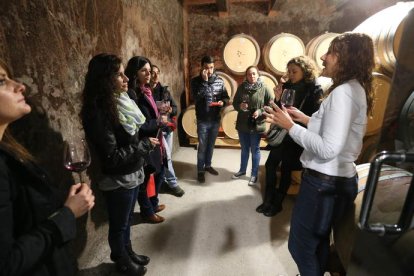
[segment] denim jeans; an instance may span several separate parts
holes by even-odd
[[[172,188],[177,186],[177,178],[173,167],[172,158],[172,152],[173,136],[173,132],[163,132],[163,136],[165,140],[164,146],[166,151],[167,157],[167,166],[168,166],[165,170],[165,177],[164,179],[167,184]]]
[[[288,246],[290,252],[297,265],[302,276],[319,276],[324,274],[329,253],[329,237],[331,229],[338,220],[342,218],[346,210],[352,208],[353,202],[357,194],[357,176],[349,178],[345,181],[338,182],[323,180],[311,175],[303,173],[302,180],[299,193],[292,213],[289,239]]]
[[[147,192],[147,187],[150,177],[150,173],[146,172],[144,167],[145,176],[144,181],[139,187],[139,191],[137,199],[139,204],[140,208],[141,215],[146,216],[150,216],[154,214],[158,206],[159,201],[158,196],[162,183],[164,179],[165,171],[165,166],[161,165],[160,173],[154,173],[155,189],[155,195],[149,198]]]
[[[239,138],[241,146],[241,160],[239,172],[246,172],[250,151],[252,155],[252,167],[251,176],[258,176],[259,165],[261,156],[260,151],[260,144],[261,134],[257,133],[253,133],[245,132],[238,131]]]
[[[204,171],[205,168],[211,166],[212,157],[216,138],[217,138],[220,122],[216,121],[197,121],[197,129],[198,139],[199,145],[198,143],[197,162],[197,169],[199,172]]]
[[[130,231],[131,223],[138,191],[138,187],[131,189],[126,189],[121,187],[117,189],[109,191],[104,191],[107,207],[109,225],[108,240],[111,251],[111,258],[116,259],[127,255],[125,248],[127,245],[131,244],[130,235]]]

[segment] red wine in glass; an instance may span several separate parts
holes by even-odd
[[[69,171],[78,173],[81,183],[83,183],[82,172],[89,166],[91,161],[90,154],[86,141],[82,139],[75,142],[70,141],[65,141],[64,146],[64,167]]]
[[[282,93],[280,101],[282,105],[286,107],[286,108],[290,107],[294,105],[295,95],[295,90],[293,89],[284,89]]]

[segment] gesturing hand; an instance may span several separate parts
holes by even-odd
[[[268,106],[265,106],[265,110],[264,114],[266,117],[266,122],[277,125],[282,128],[289,130],[294,124],[293,120],[292,119],[288,113],[286,108],[284,107],[283,106],[281,110],[276,104],[272,103],[272,108]]]

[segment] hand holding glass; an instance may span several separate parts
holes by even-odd
[[[280,103],[287,108],[290,107],[294,105],[295,97],[295,90],[291,89],[284,89],[282,94],[281,96]]]
[[[71,172],[75,172],[79,174],[80,182],[83,183],[82,175],[82,171],[84,171],[89,166],[91,161],[90,154],[86,141],[82,139],[76,142],[71,142],[65,141],[64,146],[64,167]]]

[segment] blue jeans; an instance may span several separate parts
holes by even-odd
[[[197,121],[197,126],[198,142],[199,142],[198,146],[197,159],[197,168],[198,172],[204,171],[205,167],[211,167],[211,164],[213,153],[215,143],[218,133],[220,122],[216,121]]]
[[[329,254],[329,237],[331,229],[337,221],[341,219],[347,209],[352,208],[353,202],[357,194],[357,183],[358,179],[357,175],[344,181],[338,182],[323,180],[315,176],[303,173],[302,179],[299,193],[292,213],[289,239],[288,246],[290,252],[297,265],[302,276],[319,276],[324,274],[326,267]]]
[[[104,191],[107,207],[109,225],[108,240],[111,251],[111,258],[115,260],[127,254],[125,247],[131,244],[130,235],[130,228],[136,200],[138,193],[138,187],[131,189],[126,189],[121,187],[117,189],[109,191]]]
[[[258,173],[260,160],[261,156],[260,151],[260,144],[261,134],[257,133],[253,133],[245,132],[238,131],[239,138],[241,146],[241,160],[239,172],[246,172],[250,151],[252,155],[252,167],[251,176],[257,177]]]
[[[166,151],[167,157],[167,166],[168,166],[165,170],[165,182],[171,187],[175,187],[178,185],[177,182],[177,178],[173,167],[172,158],[172,152],[173,136],[173,132],[163,132],[163,136],[165,140],[164,146]]]

